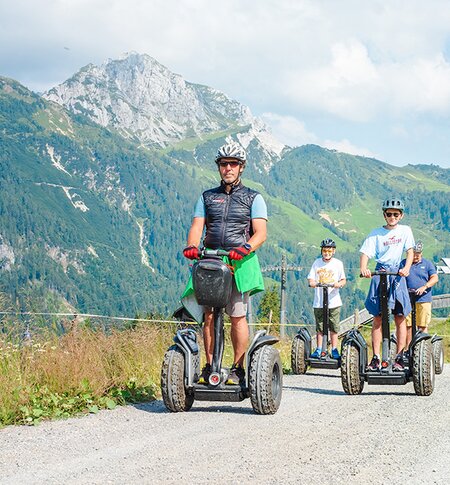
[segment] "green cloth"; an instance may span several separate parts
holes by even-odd
[[[250,295],[253,295],[264,290],[264,284],[262,275],[257,254],[253,252],[241,260],[231,260],[227,257],[222,258],[225,263],[233,265],[234,271],[234,276],[237,288],[242,293],[249,292]],[[192,294],[194,290],[193,288],[192,275],[191,273],[189,280],[181,297],[182,300]]]

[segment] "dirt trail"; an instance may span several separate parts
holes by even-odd
[[[283,399],[278,413],[272,416],[255,416],[248,400],[231,404],[196,402],[189,413],[169,414],[160,401],[143,405],[123,407],[80,418],[45,423],[35,427],[9,427],[0,431],[0,483],[29,484],[87,483],[91,484],[124,483],[242,483],[364,483],[448,484],[450,475],[450,365],[446,364],[443,375],[436,376],[435,392],[429,397],[416,397],[412,383],[405,386],[366,386],[361,396],[346,396],[342,390],[339,371],[314,371],[301,376],[284,376]]]

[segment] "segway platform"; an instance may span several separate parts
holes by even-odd
[[[240,402],[249,396],[244,386],[236,385],[226,385],[223,383],[215,386],[202,384],[194,384],[194,394],[195,400],[204,401]]]
[[[391,369],[384,369],[380,371],[370,371],[366,372],[366,380],[369,385],[403,385],[410,381],[409,380],[407,372],[403,371],[394,371]]]
[[[338,369],[340,366],[340,359],[334,359],[329,356],[327,356],[323,358],[313,358],[309,357],[307,360],[308,365],[314,368],[333,369]]]

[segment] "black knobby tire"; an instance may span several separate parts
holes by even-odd
[[[432,345],[430,339],[420,341],[413,347],[413,366],[412,370],[414,387],[416,395],[423,396],[428,396],[432,394],[434,388],[435,374],[435,370]]]
[[[434,341],[432,344],[433,348],[434,362],[435,374],[440,374],[443,372],[444,364],[444,354],[443,341],[441,339]]]
[[[201,371],[200,370],[200,350],[196,355],[194,354],[193,356],[192,363],[194,375],[193,380],[193,382],[197,382],[199,379]]]
[[[305,357],[305,341],[297,335],[293,338],[291,349],[291,366],[293,374],[305,374],[307,370],[307,365]]]
[[[343,344],[341,351],[341,379],[343,388],[346,393],[350,395],[356,395],[361,394],[364,387],[364,381],[359,372],[359,361],[360,357],[358,348],[350,342]]]
[[[282,365],[279,353],[276,349],[266,344],[258,349],[252,354],[249,373],[249,387],[251,403],[253,408],[256,413],[265,415],[270,414],[274,414],[278,409],[281,401],[282,389]]]
[[[194,400],[193,394],[187,394],[185,386],[185,368],[184,355],[180,349],[174,344],[165,352],[161,373],[161,388],[163,401],[167,409],[172,412],[180,412],[187,411],[192,407]]]

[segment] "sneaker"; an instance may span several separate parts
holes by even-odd
[[[337,348],[333,348],[331,354],[331,356],[332,358],[337,360],[340,359],[340,356],[339,352]]]
[[[373,357],[367,368],[368,371],[376,371],[380,369],[380,360],[377,356],[373,356]]]
[[[228,385],[237,385],[242,384],[245,380],[245,373],[244,369],[241,365],[237,364],[233,364],[233,365],[230,370],[226,383]]]
[[[311,358],[320,358],[321,353],[321,349],[317,348],[316,349],[311,355]]]
[[[203,368],[200,375],[198,382],[200,384],[208,384],[209,380],[209,377],[211,373],[211,364],[207,363]]]
[[[402,353],[397,355],[395,361],[393,365],[393,370],[396,371],[404,371],[405,367],[404,368],[403,355]]]

